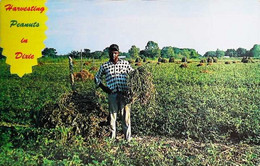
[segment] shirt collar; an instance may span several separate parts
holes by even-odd
[[[117,64],[123,60],[119,59],[118,58],[118,62],[115,64]],[[110,59],[109,62],[110,64],[114,64]]]

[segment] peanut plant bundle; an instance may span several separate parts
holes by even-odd
[[[152,75],[148,70],[149,69],[145,66],[140,66],[142,67],[139,67],[135,70],[129,74],[128,85],[129,88],[128,99],[132,101],[133,102],[137,102],[141,104],[142,105],[146,104],[153,100],[155,96],[155,88],[153,84],[153,80]]]
[[[60,101],[54,106],[47,107],[41,111],[40,116],[40,121],[39,125],[46,128],[66,127],[71,128],[69,134],[70,136],[77,135],[81,135],[85,137],[90,136],[95,136],[99,137],[107,134],[108,127],[107,122],[108,113],[104,110],[96,100],[96,94],[94,93],[72,92],[74,93],[65,94],[61,97]]]

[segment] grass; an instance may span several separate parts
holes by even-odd
[[[179,139],[164,137],[156,137],[146,136],[140,137],[136,136],[129,144],[122,139],[123,136],[118,137],[118,140],[113,141],[108,138],[103,138],[99,139],[95,138],[84,138],[80,136],[76,136],[67,141],[67,136],[63,130],[53,130],[49,131],[30,129],[15,128],[12,132],[5,131],[0,135],[5,142],[1,149],[0,156],[0,165],[84,165],[256,165],[260,162],[259,158],[260,148],[256,145],[252,146],[245,144],[231,144],[209,143],[197,142],[191,139]],[[31,133],[30,138],[33,134],[35,139],[28,139],[27,132]],[[9,138],[11,134],[17,133],[16,137]]]
[[[126,143],[121,137],[115,141],[110,141],[107,137],[95,138],[82,135],[71,135],[71,127],[58,126],[54,128],[42,128],[36,127],[39,112],[50,106],[54,106],[62,100],[62,96],[71,92],[69,77],[68,60],[64,59],[57,62],[49,59],[42,64],[33,68],[33,73],[20,78],[9,73],[9,66],[2,61],[0,63],[0,128],[1,132],[0,139],[0,165],[124,165],[255,165],[259,165],[260,116],[259,111],[260,92],[259,94],[260,76],[259,63],[244,64],[240,63],[224,65],[224,61],[220,61],[216,64],[197,67],[198,62],[189,63],[187,68],[179,68],[180,64],[168,63],[158,65],[154,62],[147,64],[152,75],[154,85],[156,90],[155,103],[144,105],[136,103],[132,106],[132,123],[134,138],[130,144]],[[99,103],[106,111],[108,106],[106,96],[100,89],[96,89],[93,80],[75,83],[77,91],[86,93],[96,91],[98,95],[95,102]],[[101,62],[97,62],[83,68],[88,69],[94,66],[100,67]],[[74,71],[80,71],[80,63],[76,63]]]

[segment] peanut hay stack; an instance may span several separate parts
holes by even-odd
[[[129,74],[128,85],[129,89],[129,93],[127,97],[128,97],[129,101],[136,102],[137,102],[142,105],[148,104],[150,101],[154,100],[155,96],[155,87],[154,89],[152,74],[149,72],[147,67],[146,66],[142,66],[140,67],[139,67],[135,70]]]
[[[53,105],[47,106],[41,111],[38,117],[39,121],[38,123],[39,127],[51,128],[62,127],[72,128],[69,134],[70,136],[77,135],[81,135],[86,138],[90,136],[93,137],[93,136],[100,137],[108,135],[108,127],[109,125],[107,120],[108,114],[102,107],[97,100],[99,94],[92,92],[87,93],[83,92],[78,93],[77,91],[72,93],[64,94],[60,99],[57,104]]]

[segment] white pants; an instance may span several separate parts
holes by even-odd
[[[123,132],[126,140],[129,141],[130,141],[131,137],[131,130],[130,111],[130,104],[127,104],[125,99],[123,95],[120,93],[114,93],[108,95],[109,108],[110,118],[110,128],[112,133],[111,138],[115,138],[116,136],[116,123],[117,113],[120,113],[121,117]]]

